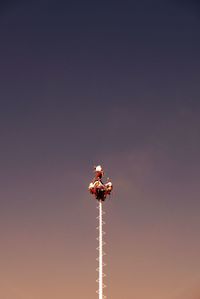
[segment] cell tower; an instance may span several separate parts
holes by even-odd
[[[99,232],[97,240],[98,240],[99,244],[98,249],[97,247],[98,253],[98,258],[97,258],[99,265],[97,269],[98,273],[98,280],[97,278],[98,285],[98,289],[97,294],[98,292],[99,299],[104,299],[107,297],[103,294],[103,290],[105,287],[103,280],[105,276],[103,272],[103,268],[105,265],[103,261],[103,257],[105,254],[103,250],[103,245],[104,247],[105,243],[103,240],[103,236],[105,233],[103,230],[103,226],[105,223],[103,220],[103,216],[105,213],[103,210],[103,203],[106,199],[107,195],[111,195],[110,194],[113,188],[112,184],[109,180],[105,185],[102,181],[102,178],[104,174],[102,167],[100,165],[96,167],[95,168],[95,176],[93,180],[89,185],[89,190],[91,194],[93,194],[98,202],[98,206],[97,207],[99,211],[99,214],[97,218],[98,220],[98,226],[97,228]]]

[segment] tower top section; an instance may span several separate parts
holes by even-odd
[[[104,184],[102,180],[104,173],[103,169],[101,165],[99,165],[94,167],[95,176],[91,183],[89,185],[88,189],[91,194],[99,201],[105,201],[105,200],[109,194],[110,195],[113,188],[112,182],[109,180]]]

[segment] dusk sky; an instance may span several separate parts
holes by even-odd
[[[104,205],[106,225],[106,280],[107,288],[105,293],[109,299],[200,299],[200,293],[200,113],[200,1],[147,0],[135,1],[63,1],[59,0],[11,1],[0,2],[0,251],[0,299],[95,299],[98,286],[96,282],[97,213],[96,204],[88,192],[88,185],[93,176],[93,165],[101,164],[114,185],[113,195]]]

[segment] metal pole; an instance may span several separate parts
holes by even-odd
[[[103,202],[99,201],[99,299],[103,299],[103,236],[102,227],[103,223],[102,214],[102,203]]]
[[[97,229],[99,230],[98,239],[97,237],[98,243],[98,248],[97,246],[98,254],[98,259],[97,257],[98,265],[98,269],[97,267],[98,274],[98,278],[97,280],[98,284],[98,288],[97,293],[99,294],[99,298],[97,299],[106,299],[106,297],[103,293],[103,289],[107,286],[103,283],[103,279],[106,275],[103,272],[103,268],[106,264],[103,261],[103,257],[105,254],[104,250],[103,252],[103,247],[105,244],[105,242],[103,240],[103,236],[105,233],[103,230],[103,226],[105,223],[103,220],[103,216],[105,213],[103,210],[103,205],[102,201],[99,201],[98,204],[97,208],[99,209],[99,214],[97,218],[98,220],[98,225]]]

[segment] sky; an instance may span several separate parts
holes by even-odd
[[[200,247],[199,187],[200,145],[200,6],[198,1],[147,0],[135,1],[63,1],[59,0],[11,1],[7,0],[0,3],[0,213],[0,299],[36,299],[97,298],[96,247],[97,204],[88,193],[88,185],[93,176],[93,165],[101,164],[114,185],[113,196],[104,204],[106,227],[106,294],[109,299],[200,299],[200,261],[199,257]]]

